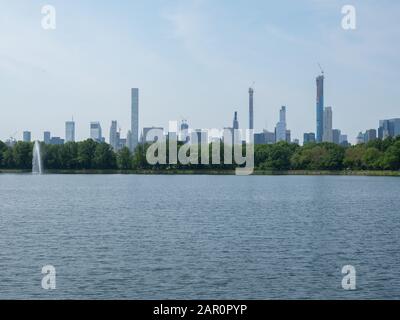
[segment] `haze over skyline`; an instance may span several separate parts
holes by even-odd
[[[17,138],[21,138],[24,130],[32,131],[32,139],[43,139],[43,131],[51,131],[52,135],[65,137],[65,121],[75,118],[77,141],[89,137],[89,122],[100,121],[106,138],[112,120],[117,120],[125,135],[130,126],[130,88],[140,88],[140,127],[161,126],[167,128],[169,120],[187,119],[191,128],[221,128],[232,125],[234,111],[237,111],[241,129],[248,126],[248,88],[255,80],[254,109],[254,123],[256,132],[265,128],[272,131],[279,119],[279,109],[284,104],[287,108],[287,122],[293,138],[301,139],[304,132],[315,132],[316,93],[315,78],[319,73],[318,62],[325,69],[325,106],[333,107],[333,126],[349,136],[350,142],[354,142],[358,132],[377,127],[380,119],[400,117],[397,74],[400,66],[399,47],[400,31],[397,25],[400,12],[400,3],[393,1],[330,1],[312,0],[275,2],[239,0],[234,2],[225,0],[167,1],[163,0],[143,1],[88,1],[76,3],[60,1],[0,1],[0,84],[2,88],[0,96],[0,140],[4,140],[18,130]],[[346,31],[341,28],[341,7],[346,4],[353,4],[357,10],[357,29]],[[57,30],[44,30],[41,26],[41,7],[47,4],[53,5],[57,11]]]

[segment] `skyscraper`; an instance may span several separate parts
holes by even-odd
[[[186,120],[182,120],[180,127],[179,137],[179,141],[184,142],[188,142],[190,140],[189,133],[189,126]]]
[[[132,88],[131,93],[131,130],[130,149],[132,152],[135,150],[138,143],[139,125],[139,89],[137,88]]]
[[[101,126],[99,122],[91,122],[90,125],[90,138],[95,141],[100,143],[103,142],[102,131]]]
[[[73,121],[67,121],[65,124],[65,142],[75,142],[75,122]]]
[[[270,132],[267,130],[263,130],[264,136],[265,134],[265,139],[267,144],[272,144],[276,142],[275,132],[274,134],[274,132]]]
[[[376,129],[369,129],[371,130],[367,130],[364,136],[364,140],[366,144],[367,143],[371,141],[373,141],[377,139],[377,133]]]
[[[324,109],[323,122],[323,142],[333,142],[332,122],[332,116],[333,118],[332,111],[332,107],[327,107]]]
[[[44,134],[44,143],[46,144],[50,144],[51,137],[51,133],[49,131],[45,131]]]
[[[117,130],[117,121],[112,121],[110,129],[110,134],[109,141],[112,148],[116,151],[117,151],[119,146],[119,142],[118,135],[119,137]]]
[[[52,145],[60,145],[64,144],[64,139],[63,139],[59,137],[51,137],[49,144]]]
[[[275,133],[276,138],[276,142],[285,141],[287,141],[287,133],[286,114],[286,108],[287,107],[283,106],[282,107],[280,110],[280,114],[279,121],[276,126]]]
[[[303,145],[307,144],[308,143],[315,143],[316,141],[315,133],[304,133],[303,140]]]
[[[317,90],[316,114],[316,139],[318,143],[322,142],[323,140],[324,126],[324,75],[322,74],[316,78]]]
[[[286,140],[284,140],[288,143],[291,143],[291,130],[286,130]]]
[[[132,143],[132,135],[130,130],[128,130],[126,140],[126,145],[131,151]]]
[[[266,144],[274,144],[276,141],[275,137],[275,133],[271,132],[268,131],[264,129],[262,133],[258,133],[254,134],[254,143],[255,145]]]
[[[347,135],[341,134],[340,137],[339,144],[343,146],[347,146],[348,144],[348,139]]]
[[[238,145],[242,143],[242,139],[246,137],[242,137],[240,130],[239,132],[239,128],[238,113],[236,112],[235,111],[234,116],[232,131],[233,143],[234,145]]]
[[[239,129],[239,125],[237,112],[234,113],[233,128],[234,130],[238,130]]]
[[[250,130],[254,130],[254,89],[250,87],[249,90],[249,128]]]
[[[378,135],[379,139],[384,139],[388,137],[395,137],[400,135],[400,120],[398,117],[397,119],[393,119],[381,120],[379,123]]]
[[[31,132],[29,131],[24,131],[23,134],[23,142],[31,142]]]
[[[341,130],[337,129],[333,129],[332,132],[332,142],[336,144],[340,144],[340,142]]]
[[[365,142],[364,139],[364,134],[361,132],[359,132],[358,136],[357,134],[356,143],[359,144],[363,144]]]

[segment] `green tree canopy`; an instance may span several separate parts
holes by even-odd
[[[106,143],[100,143],[96,145],[94,156],[94,163],[93,161],[94,168],[99,169],[116,169],[116,157],[110,145]]]
[[[119,169],[123,170],[127,170],[132,169],[132,156],[130,150],[126,147],[125,147],[117,152],[117,164]]]
[[[78,143],[78,157],[77,159],[79,166],[80,169],[90,169],[94,168],[94,160],[96,148],[97,143],[91,139],[89,139]]]
[[[31,169],[32,167],[32,155],[33,145],[30,143],[18,141],[13,148],[13,157],[15,165],[17,169]]]

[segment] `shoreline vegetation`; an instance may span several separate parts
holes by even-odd
[[[378,139],[365,144],[360,144],[352,146],[343,146],[330,143],[311,143],[301,146],[291,143],[281,142],[274,144],[254,145],[254,175],[342,175],[365,176],[400,176],[400,136],[396,138]],[[59,145],[50,145],[41,143],[41,150],[44,172],[50,174],[118,174],[211,175],[234,175],[236,168],[249,165],[224,164],[224,155],[227,147],[222,143],[218,145],[220,164],[201,164],[201,148],[209,148],[209,163],[212,163],[213,150],[215,156],[214,144],[198,146],[195,154],[190,155],[192,163],[187,165],[179,164],[169,164],[169,147],[166,151],[166,164],[158,164],[152,165],[148,163],[146,155],[151,144],[139,144],[134,153],[127,148],[115,152],[109,144],[96,142],[90,139],[81,142],[70,142]],[[0,141],[0,173],[29,173],[32,169],[32,157],[34,144],[20,141],[10,146]],[[184,144],[180,142],[174,152],[179,152]],[[246,155],[246,146],[242,146],[242,154]],[[196,161],[197,152],[197,164],[193,163],[193,156]]]
[[[101,170],[93,169],[87,170],[64,169],[60,170],[45,170],[44,174],[77,175],[97,175],[101,174],[106,175],[227,175],[235,175],[235,170],[209,170],[205,169],[191,170],[156,170],[158,171],[150,170],[117,170],[111,169]],[[269,170],[255,170],[252,176],[377,176],[400,177],[400,171],[374,170],[340,170],[336,171],[330,170],[287,170],[283,171]],[[0,169],[0,174],[30,174],[32,170],[10,169]]]

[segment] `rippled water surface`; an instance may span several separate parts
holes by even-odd
[[[400,299],[400,179],[375,177],[336,177],[264,176],[256,177],[208,176],[63,175],[0,175],[0,298],[63,298],[160,299],[206,299],[347,298]],[[41,270],[43,265],[54,265],[57,271],[56,290],[46,291],[41,288]],[[344,291],[341,286],[343,265],[353,265],[357,271],[357,291]]]

